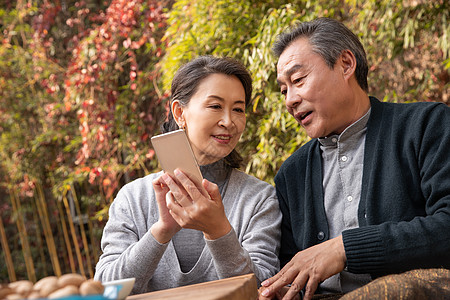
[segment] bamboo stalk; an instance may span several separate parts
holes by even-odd
[[[3,251],[4,251],[5,255],[5,259],[9,278],[10,282],[13,282],[17,280],[12,259],[11,254],[6,236],[5,230],[3,224],[2,218],[0,218],[0,239]]]
[[[18,228],[19,234],[20,239],[22,244],[22,250],[24,257],[28,278],[30,280],[33,282],[36,282],[36,277],[31,253],[28,241],[28,237],[26,229],[21,212],[21,208],[20,201],[15,192],[15,191],[11,190],[10,192],[13,211],[17,214],[17,219],[16,223]]]
[[[58,232],[54,233],[55,237],[55,244],[56,248],[58,251],[58,256],[60,263],[61,270],[62,274],[68,273],[70,268],[69,264],[69,260],[65,243],[63,230],[62,230],[60,213],[58,209],[55,214],[54,217],[53,226],[55,226],[57,231]],[[57,204],[59,201],[55,200]],[[52,230],[55,231],[55,229]],[[56,208],[56,203],[55,206]]]
[[[93,232],[93,228],[92,223],[90,217],[88,219],[88,225],[89,233],[91,240],[92,250],[93,252],[94,262],[98,262],[99,256],[98,252],[97,251],[97,240]]]
[[[70,209],[66,195],[64,193],[63,198],[63,202],[65,207],[69,225],[71,232],[74,245],[81,274],[81,275],[85,276],[84,266],[83,265],[80,248],[78,244],[75,230],[72,217],[71,214]]]
[[[52,264],[54,273],[58,277],[62,275],[60,266],[57,253],[53,235],[52,230],[50,224],[48,212],[42,188],[40,183],[36,183],[36,189],[38,193],[37,199],[41,209],[42,213],[42,224],[45,229],[44,232]]]
[[[86,256],[87,265],[90,278],[93,278],[93,273],[91,260],[90,256],[89,245],[88,245],[85,231],[83,222],[82,221],[82,216],[80,207],[78,199],[74,189],[74,186],[71,186],[71,193],[74,200],[76,210],[78,217],[80,230],[83,244],[85,250]]]
[[[90,216],[91,216],[91,206],[88,206],[88,228],[91,241],[93,256],[94,262],[97,263],[99,259],[99,255],[98,250],[101,248],[97,247],[100,245],[97,243],[97,239],[96,236],[94,234],[92,220]],[[93,212],[93,213],[95,217],[95,212]],[[86,187],[85,187],[86,189],[88,188]]]
[[[50,256],[51,258],[51,254],[50,249],[48,245],[48,237],[47,228],[45,225],[45,218],[42,209],[41,205],[38,197],[39,197],[35,192],[35,203],[38,214],[40,221],[40,223],[42,227],[47,244],[47,248],[49,251]],[[54,270],[54,265],[52,260],[51,262]]]
[[[76,272],[75,266],[72,249],[68,232],[64,217],[64,214],[60,201],[57,200],[57,205],[60,217],[62,230],[63,230],[64,241],[65,241],[67,251],[69,258],[69,262],[72,274]]]
[[[33,214],[33,219],[35,224],[37,224],[36,227],[36,237],[40,256],[41,262],[44,267],[43,270],[43,274],[45,278],[47,275],[46,261],[45,257],[43,241],[42,240],[42,236],[39,224],[39,223],[43,224],[41,223],[43,222],[38,220],[37,215],[38,215],[40,220],[41,218],[41,213],[38,207],[36,201],[33,206],[33,210],[34,209],[39,212],[37,213],[39,214]],[[35,200],[37,201],[36,197]]]

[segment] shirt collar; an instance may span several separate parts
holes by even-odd
[[[356,133],[364,129],[367,125],[370,115],[371,109],[370,107],[366,114],[346,128],[341,134],[328,136],[329,137],[318,138],[319,142],[322,146],[334,146],[339,142],[337,141],[342,142],[351,137]]]

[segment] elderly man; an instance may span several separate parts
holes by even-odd
[[[280,260],[283,267],[278,274],[262,283],[260,299],[268,299],[285,294],[283,299],[292,299],[304,291],[304,299],[311,299],[314,293],[346,293],[364,285],[381,275],[395,274],[415,269],[450,267],[450,108],[441,103],[421,103],[405,104],[383,103],[368,94],[367,74],[368,68],[364,49],[356,35],[338,21],[323,18],[302,24],[280,35],[273,48],[279,58],[277,66],[277,79],[288,110],[312,139],[284,162],[275,178],[276,189],[283,215]]]

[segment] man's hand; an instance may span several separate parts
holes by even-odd
[[[282,300],[290,300],[297,296],[302,289],[306,286],[304,300],[310,300],[314,294],[320,282],[340,272],[345,268],[346,260],[345,251],[342,239],[342,235],[299,252],[295,255],[289,263],[285,265],[279,273],[263,282],[262,286],[266,288],[261,292],[261,296],[271,299],[275,295],[277,291],[290,284],[292,285],[284,296]]]
[[[284,295],[288,292],[289,288],[288,286],[283,287],[275,293],[274,297],[265,297],[261,295],[262,293],[266,288],[267,287],[261,286],[258,291],[258,296],[257,300],[282,300]],[[298,294],[292,299],[296,300],[300,300],[301,299],[299,294]]]

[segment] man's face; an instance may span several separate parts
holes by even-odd
[[[344,60],[340,56],[333,69],[329,68],[323,58],[318,54],[314,52],[307,38],[299,38],[286,48],[280,57],[277,66],[277,79],[282,93],[285,97],[285,103],[289,112],[306,131],[311,138],[325,137],[334,134],[339,134],[353,122],[354,112],[354,96],[349,85],[347,67]]]

